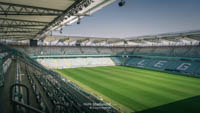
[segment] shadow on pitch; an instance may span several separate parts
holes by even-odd
[[[196,96],[194,97],[189,98],[182,100],[178,101],[168,104],[152,108],[142,111],[138,112],[135,113],[200,113],[200,96]]]

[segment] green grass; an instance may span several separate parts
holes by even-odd
[[[80,68],[70,69],[55,70],[65,76],[81,86],[85,89],[105,98],[105,100],[110,101],[115,104],[119,105],[123,111],[127,112],[136,111],[134,112],[157,113],[170,113],[170,110],[183,113],[189,109],[190,111],[193,110],[193,113],[195,112],[200,113],[200,108],[196,105],[200,105],[196,102],[200,102],[199,98],[193,99],[196,97],[200,96],[200,79],[167,73],[141,69],[129,67],[117,66],[109,66],[105,67]],[[190,102],[191,98],[194,101]]]

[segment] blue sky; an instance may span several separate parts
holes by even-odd
[[[120,8],[118,5],[119,0],[95,13],[91,16],[81,19],[81,24],[77,25],[75,22],[72,26],[68,26],[63,29],[63,35],[70,36],[83,36],[106,37],[117,37],[121,38],[125,37],[138,36],[156,34],[172,32],[178,32],[194,30],[200,30],[200,0],[126,0],[126,5]],[[53,33],[57,35],[60,33]]]

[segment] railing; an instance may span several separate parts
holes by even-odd
[[[17,108],[16,110],[17,105],[20,107],[26,108],[27,109],[26,113],[30,113],[28,112],[31,111],[38,113],[45,113],[31,106],[30,105],[29,98],[30,100],[29,95],[29,90],[27,86],[23,84],[13,84],[10,88],[10,101],[12,105],[13,103],[13,109],[14,113],[17,113]],[[27,104],[21,103],[23,102],[16,101],[13,97],[13,89],[16,87],[22,87],[26,89],[26,94]]]
[[[71,110],[67,109],[70,104],[67,105],[64,105],[64,104],[55,104],[54,108],[53,108],[53,113],[56,113],[59,112],[59,113],[62,112],[62,110],[63,110],[67,112],[68,111],[69,112]],[[59,109],[58,111],[57,108],[63,108],[63,109]],[[57,111],[56,110],[57,110]]]
[[[9,50],[7,51],[13,51],[11,52],[15,57],[16,58],[21,61],[42,73],[43,73],[43,76],[48,75],[48,74],[52,76],[52,77],[58,81],[58,83],[63,84],[60,86],[67,86],[67,84],[62,81],[61,77],[62,76],[52,71],[47,69],[43,66],[29,57],[26,53],[21,52],[15,49],[8,46],[5,47]],[[68,96],[70,95],[70,99],[69,102],[73,102],[69,104],[72,104],[74,101],[73,107],[75,108],[74,111],[81,111],[81,110],[90,112],[89,108],[82,107],[80,106],[78,108],[77,104],[80,105],[79,103],[80,102],[84,102],[81,99],[88,101],[86,98],[81,96],[82,97],[80,100],[79,96],[80,94],[78,93],[74,95],[74,93],[70,92],[68,88],[67,90],[67,87],[61,87],[62,91],[59,92],[62,94],[66,94],[65,92],[69,93],[69,95],[65,95]],[[33,111],[39,113],[43,113],[43,112],[29,105],[29,103],[25,104],[15,100],[14,98],[13,100],[13,88],[17,87],[15,86],[22,87],[26,88],[26,92],[28,92],[29,92],[27,87],[25,85],[21,84],[14,84],[10,89],[10,100],[13,105],[14,110],[17,105],[26,109],[28,109],[28,111]],[[27,93],[27,100],[29,100],[29,94]],[[2,46],[1,43],[0,46]],[[76,92],[75,90],[74,92]],[[72,96],[74,97],[71,97]]]

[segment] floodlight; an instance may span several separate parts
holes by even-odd
[[[126,2],[124,0],[120,0],[119,4],[117,4],[121,7],[124,6]]]
[[[81,24],[80,23],[81,20],[79,16],[78,19],[77,24]]]

